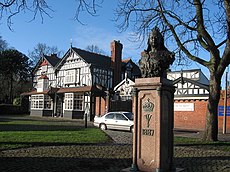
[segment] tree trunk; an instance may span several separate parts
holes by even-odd
[[[11,102],[8,102],[12,104],[13,102],[13,77],[11,74],[10,79],[10,86],[9,97],[9,101]]]
[[[217,77],[216,72],[214,72],[210,71],[210,83],[209,98],[207,107],[206,118],[206,123],[205,130],[203,138],[204,141],[218,141],[218,105],[220,96],[220,92],[221,86],[220,88],[221,79]]]

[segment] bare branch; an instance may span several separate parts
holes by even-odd
[[[37,16],[39,14],[41,18],[41,19],[43,23],[44,15],[51,17],[49,13],[51,11],[53,11],[49,5],[47,4],[46,0],[34,0],[31,2],[28,0],[5,0],[4,2],[0,2],[0,19],[3,19],[3,17],[6,17],[7,24],[9,28],[9,29],[13,30],[12,29],[11,27],[13,23],[12,21],[13,17],[20,13],[20,12],[24,11],[24,12],[28,11],[33,13],[31,21],[33,21]],[[29,4],[30,3],[32,4]]]
[[[194,4],[196,9],[196,15],[198,27],[197,30],[199,34],[200,40],[202,36],[202,38],[206,43],[208,47],[210,50],[210,51],[214,51],[216,50],[216,46],[213,40],[210,35],[205,28],[204,21],[203,11],[202,4],[200,1],[201,0],[194,0]]]
[[[177,43],[177,44],[180,48],[190,59],[199,63],[207,67],[208,66],[208,62],[198,57],[191,54],[184,46],[181,42],[174,28],[168,21],[163,12],[164,11],[162,5],[161,7],[161,2],[160,4],[159,0],[158,1],[159,7],[160,7],[161,15],[164,21],[171,31]]]
[[[97,16],[97,9],[101,7],[101,5],[103,2],[103,0],[78,0],[78,4],[79,3],[77,6],[75,15],[74,20],[76,20],[80,23],[84,25],[86,25],[81,21],[80,17],[80,14],[84,12],[86,12],[92,16]]]

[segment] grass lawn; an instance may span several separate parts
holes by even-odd
[[[100,143],[104,143],[110,141],[109,137],[103,132],[100,129],[89,126],[88,128],[84,128],[84,124],[83,121],[76,121],[52,120],[46,120],[38,118],[14,119],[10,119],[0,119],[0,150],[10,149],[17,148],[38,146],[53,145],[68,145],[81,144]]]
[[[208,142],[202,141],[202,139],[193,138],[183,137],[174,137],[174,146],[194,146],[200,148],[198,147],[205,149],[212,149],[224,151],[230,151],[230,142],[217,141],[215,142]]]

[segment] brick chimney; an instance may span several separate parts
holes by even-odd
[[[111,42],[111,66],[113,70],[113,87],[115,87],[120,81],[121,83],[121,76],[122,60],[122,50],[123,46],[120,42],[120,41],[113,40],[115,41]]]

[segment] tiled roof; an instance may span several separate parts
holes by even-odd
[[[48,90],[46,90],[42,92],[37,92],[37,90],[29,91],[31,92],[27,92],[20,94],[23,96],[33,95],[40,94],[47,94],[62,93],[67,93],[82,92],[93,91],[95,93],[99,93],[103,92],[103,90],[98,88],[95,86],[83,86],[81,87],[73,87],[57,88],[52,88]]]
[[[25,96],[26,96],[38,94],[48,94],[49,90],[48,90],[41,92],[37,92],[37,90],[32,90],[34,91],[26,92],[25,92],[20,95]]]
[[[78,92],[82,92],[93,91],[94,93],[97,92],[103,92],[103,90],[101,90],[95,86],[84,86],[82,87],[71,87],[61,88],[56,92],[59,93],[69,93]]]
[[[50,64],[51,65],[54,67],[55,65],[56,67],[56,65],[61,59],[56,56],[56,55],[53,54],[49,56],[45,55],[44,56],[44,57]]]
[[[56,92],[59,93],[67,93],[70,92],[68,93],[73,92],[81,92],[90,91],[92,87],[90,86],[86,86],[84,87],[73,87],[61,88]]]
[[[48,64],[47,60],[45,60],[39,65],[42,66],[46,66]]]
[[[122,62],[122,68],[126,68],[125,67],[127,64],[128,63],[130,62],[133,67],[132,72],[133,75],[137,76],[141,76],[141,73],[139,67],[130,59],[132,58],[127,58],[129,59],[123,59]]]
[[[98,66],[105,68],[110,68],[111,66],[111,58],[107,56],[91,52],[80,49],[73,47],[72,49],[87,62],[87,63]]]

